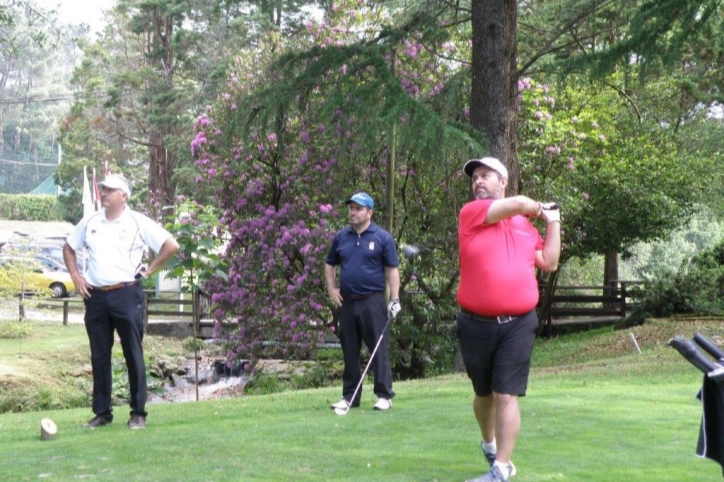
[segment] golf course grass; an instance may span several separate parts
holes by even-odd
[[[471,409],[471,388],[464,374],[458,374],[429,379],[398,382],[392,411],[374,412],[370,381],[364,385],[362,406],[338,417],[328,406],[339,399],[339,387],[207,401],[150,405],[147,429],[132,431],[125,426],[128,416],[127,407],[117,407],[113,425],[87,430],[81,425],[93,415],[88,408],[0,414],[0,480],[209,481],[462,481],[485,472],[479,445],[480,436]],[[606,331],[569,336],[538,342],[528,395],[521,399],[522,427],[514,457],[519,472],[514,481],[721,481],[722,469],[715,462],[694,456],[702,409],[695,397],[703,375],[665,344],[672,330],[688,336],[703,329],[710,337],[721,323],[685,327],[669,323],[637,331],[642,354],[631,349],[627,332]],[[59,428],[55,441],[40,441],[40,420],[50,417]],[[30,344],[23,346],[27,357]]]

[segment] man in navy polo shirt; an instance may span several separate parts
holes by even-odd
[[[363,341],[371,353],[383,333],[388,316],[395,317],[400,310],[399,297],[400,281],[398,267],[399,263],[397,251],[391,234],[371,221],[374,205],[372,198],[367,193],[359,192],[346,201],[350,225],[336,233],[327,256],[325,267],[325,276],[328,292],[333,305],[339,309],[339,336],[344,357],[343,388],[343,399],[330,407],[334,408],[359,407],[362,389],[358,391],[356,399],[351,399],[361,378],[360,361],[360,349]],[[391,408],[394,395],[392,388],[392,372],[388,352],[388,337],[383,337],[373,361],[374,392],[377,397],[374,410],[387,410]],[[391,301],[388,306],[385,296],[385,280],[389,284]],[[336,284],[336,265],[341,267],[339,288]]]

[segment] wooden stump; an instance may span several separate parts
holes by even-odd
[[[41,440],[45,441],[46,440],[54,440],[56,436],[57,432],[57,426],[51,419],[45,418],[41,420]]]

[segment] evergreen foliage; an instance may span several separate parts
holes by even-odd
[[[55,180],[66,189],[67,219],[76,222],[80,212],[80,175],[83,166],[122,172],[134,180],[134,201],[151,214],[176,200],[176,190],[208,206],[192,210],[205,218],[188,233],[188,264],[198,240],[228,237],[229,276],[210,280],[219,316],[236,321],[241,329],[229,356],[249,356],[270,340],[289,346],[286,356],[307,355],[335,322],[328,305],[321,271],[331,235],[345,225],[343,200],[359,189],[368,191],[376,200],[375,222],[389,227],[399,245],[418,244],[425,255],[401,266],[403,312],[393,326],[392,355],[396,373],[408,378],[447,368],[454,352],[455,291],[458,274],[456,216],[469,194],[469,180],[459,171],[464,160],[490,152],[487,136],[471,128],[471,2],[342,0],[331,2],[292,0],[273,2],[178,0],[122,0],[111,13],[113,21],[96,41],[82,43],[85,55],[73,78],[82,92],[62,125],[64,159]],[[709,114],[722,89],[722,29],[718,2],[536,0],[519,5],[517,87],[513,89],[518,127],[519,191],[536,199],[559,201],[563,216],[563,260],[621,252],[625,258],[640,241],[658,240],[681,224],[701,202],[721,214],[721,122]]]
[[[429,256],[412,269],[403,263],[403,304],[408,310],[393,327],[395,370],[401,377],[420,376],[435,363],[451,366],[454,353],[452,332],[444,328],[454,317],[454,289],[457,278],[457,261],[454,256],[457,212],[466,198],[467,185],[458,169],[461,161],[482,150],[481,136],[459,122],[446,122],[426,102],[440,94],[442,85],[421,81],[417,65],[426,65],[434,78],[438,63],[410,38],[393,45],[341,36],[333,27],[309,26],[312,37],[340,37],[324,46],[311,47],[309,51],[290,49],[286,55],[241,58],[224,99],[196,121],[200,131],[192,143],[201,184],[215,186],[214,202],[224,210],[221,223],[231,236],[227,254],[230,260],[229,283],[209,285],[221,311],[240,323],[235,353],[258,353],[262,343],[271,339],[289,348],[288,356],[308,353],[334,323],[323,282],[323,265],[332,235],[346,224],[343,201],[357,190],[367,190],[376,200],[375,222],[391,222],[397,244],[417,243],[428,247]],[[382,218],[388,211],[384,201],[385,174],[393,156],[396,160],[394,220]],[[264,53],[279,50],[281,40],[271,35]],[[417,304],[410,293],[423,290],[428,304]],[[341,12],[337,21],[344,24]]]
[[[201,193],[208,193],[219,208],[221,229],[230,234],[228,281],[213,279],[208,286],[220,315],[240,326],[229,356],[254,356],[268,341],[279,342],[289,356],[308,356],[328,328],[336,329],[324,287],[322,270],[331,235],[345,225],[343,201],[358,189],[368,191],[377,201],[375,222],[386,221],[399,245],[418,244],[425,255],[401,266],[403,311],[392,328],[392,356],[395,373],[404,378],[451,369],[454,350],[455,289],[458,281],[456,213],[468,198],[469,181],[459,170],[465,159],[485,153],[484,137],[467,127],[467,105],[462,92],[469,90],[469,71],[462,59],[470,53],[459,26],[439,29],[425,8],[400,14],[370,30],[367,19],[376,17],[374,6],[348,14],[355,2],[343,3],[321,23],[307,22],[305,34],[287,42],[274,32],[265,37],[257,52],[239,56],[226,93],[197,118],[197,133],[190,147],[200,174],[196,178]],[[518,83],[523,193],[537,199],[557,200],[564,208],[564,259],[628,250],[636,241],[652,239],[673,228],[691,211],[696,195],[698,164],[681,165],[674,137],[652,118],[637,118],[631,99],[614,88],[602,88],[622,81],[616,74],[595,83],[571,75],[565,85],[548,85],[525,78]],[[394,170],[393,206],[385,205],[386,170]]]

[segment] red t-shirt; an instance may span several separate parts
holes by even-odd
[[[466,310],[485,316],[516,315],[524,314],[534,309],[537,304],[539,295],[537,281],[535,275],[535,251],[543,249],[544,241],[540,234],[526,217],[518,215],[493,224],[483,224],[493,199],[471,201],[462,208],[459,217],[459,242],[460,280],[457,296],[457,303]]]

